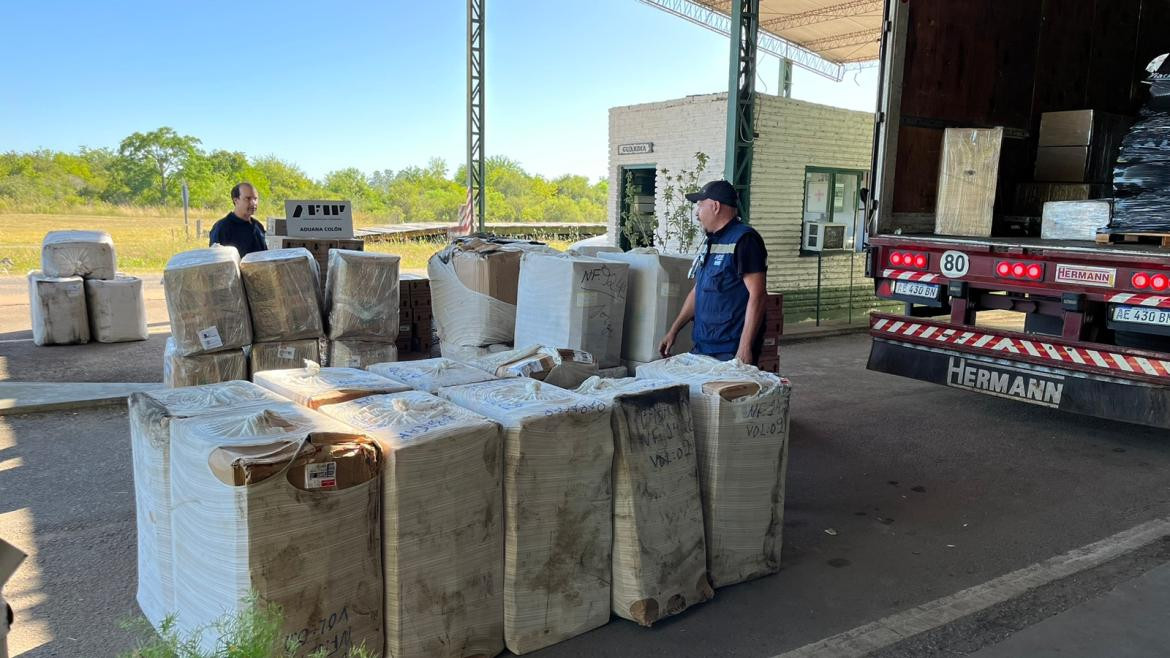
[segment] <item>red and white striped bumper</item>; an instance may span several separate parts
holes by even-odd
[[[1106,302],[1137,306],[1142,306],[1164,308],[1170,308],[1170,296],[1127,293],[1120,293],[1107,296]]]

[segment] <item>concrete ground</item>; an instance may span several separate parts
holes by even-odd
[[[979,613],[920,628],[883,644],[878,656],[963,655],[984,649],[987,655],[1041,655],[1035,647],[1060,649],[1063,655],[1142,655],[1141,647],[1170,647],[1169,625],[1148,619],[1167,610],[1165,564],[1170,561],[1170,541],[1128,545],[1111,537],[1139,525],[1170,518],[1170,442],[1165,431],[1107,422],[866,371],[867,336],[851,335],[786,345],[780,362],[794,389],[782,570],[774,576],[717,591],[715,599],[647,630],[620,619],[534,656],[774,656],[828,638],[826,655],[850,655],[837,635],[983,584],[1094,542],[1120,547],[1093,567],[1038,584]],[[33,555],[5,591],[18,615],[10,647],[17,656],[111,656],[133,645],[117,620],[136,613],[134,508],[127,421],[124,409],[112,408],[0,417],[0,535]],[[1096,634],[1097,644],[1071,644],[1069,627]],[[1118,633],[1130,638],[1127,653],[1110,653]],[[971,601],[960,596],[950,607],[962,611]],[[92,372],[88,361],[72,364],[76,372]],[[38,370],[39,355],[20,368]],[[10,358],[11,343],[0,344],[0,354]]]

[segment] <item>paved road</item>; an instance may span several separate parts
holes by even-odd
[[[781,366],[795,385],[782,572],[774,576],[719,591],[713,601],[648,630],[622,620],[534,655],[547,656],[773,656],[980,584],[1154,519],[1170,516],[1170,442],[1165,432],[1066,415],[1054,411],[865,371],[866,337],[848,336],[786,346]],[[69,414],[0,417],[0,534],[35,554],[8,592],[20,613],[13,640],[16,656],[108,656],[128,647],[130,639],[117,628],[116,619],[134,611],[134,515],[126,416],[118,408]],[[887,655],[933,655],[970,652],[1140,578],[1169,559],[1168,551],[1148,548],[1084,574],[1054,583],[1045,598],[1012,600],[978,623],[937,628],[923,643],[891,646]]]

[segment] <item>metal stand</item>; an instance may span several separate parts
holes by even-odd
[[[485,119],[484,83],[485,63],[484,52],[485,0],[468,0],[468,22],[467,26],[468,44],[467,109],[467,182],[469,201],[477,216],[479,232],[484,231],[485,211],[485,201],[484,186],[485,180],[484,143]]]
[[[725,177],[735,188],[739,196],[739,213],[742,221],[749,222],[751,169],[754,139],[754,109],[757,47],[759,32],[759,12],[760,0],[732,0],[731,25],[731,54],[730,61],[726,144]]]

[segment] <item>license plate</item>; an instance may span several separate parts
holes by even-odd
[[[1157,308],[1129,306],[1114,306],[1112,313],[1113,320],[1160,326],[1170,326],[1170,310]]]
[[[894,281],[894,290],[895,294],[900,294],[935,299],[938,297],[939,285],[926,283],[905,281]]]

